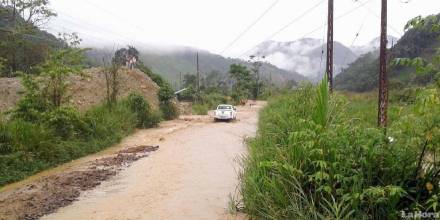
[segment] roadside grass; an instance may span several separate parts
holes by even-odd
[[[193,114],[198,115],[207,115],[209,110],[209,109],[208,105],[204,104],[196,104],[192,105],[192,110]]]
[[[411,105],[392,104],[390,112],[391,123],[385,136],[384,131],[376,127],[376,113],[373,95],[342,95],[337,93],[331,96],[326,92],[327,86],[324,80],[318,88],[307,85],[293,92],[273,98],[261,112],[257,136],[249,141],[249,155],[244,161],[244,170],[241,176],[241,191],[245,212],[253,219],[398,219],[401,211],[438,211],[439,183],[437,164],[425,159],[427,154],[435,156],[440,143],[440,118],[439,113],[440,107],[438,103],[428,104],[422,97],[421,102]]]
[[[374,92],[354,94],[356,93],[340,93],[339,95],[346,98],[347,103],[346,108],[347,115],[350,115],[353,119],[357,119],[362,122],[363,125],[368,126],[377,126],[377,107],[378,103],[377,100],[378,92]],[[405,115],[410,113],[411,109],[408,104],[391,99],[388,111],[388,115],[390,123],[396,121],[401,117]]]
[[[19,118],[9,120],[3,119],[0,122],[0,186],[21,180],[38,172],[89,154],[94,153],[120,142],[122,138],[132,133],[136,127],[141,128],[154,127],[160,121],[158,113],[150,112],[149,106],[142,96],[132,94],[126,99],[119,102],[110,108],[105,105],[98,106],[91,109],[84,113],[78,113],[73,107],[63,111],[63,107],[41,115],[41,118],[45,120],[30,122]]]

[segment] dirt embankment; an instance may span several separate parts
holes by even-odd
[[[105,75],[102,68],[93,68],[85,70],[83,76],[74,75],[69,78],[68,96],[70,97],[70,103],[80,110],[85,110],[93,106],[101,104],[106,99],[106,84]],[[159,88],[146,74],[137,69],[131,70],[124,68],[121,70],[119,83],[120,86],[119,91],[120,97],[124,97],[133,92],[136,92],[144,96],[155,109],[158,105],[158,100],[157,95]],[[19,78],[0,78],[0,112],[3,112],[12,109],[17,103],[23,94],[24,90]]]

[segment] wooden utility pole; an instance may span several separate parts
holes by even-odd
[[[182,72],[180,72],[179,75],[179,90],[182,89]]]
[[[387,58],[386,54],[387,46],[387,0],[382,0],[381,19],[381,28],[380,51],[380,55],[379,84],[378,119],[378,126],[385,128],[387,127],[387,120],[388,98],[388,88],[387,65]]]
[[[196,64],[197,80],[197,92],[199,95],[200,89],[200,79],[199,64],[199,55],[197,51],[196,58]]]
[[[334,21],[333,23],[334,5],[334,0],[328,0],[328,22],[327,43],[327,53],[326,70],[327,78],[328,80],[330,93],[334,92],[333,91],[333,27]]]
[[[260,67],[261,63],[257,63],[258,67],[257,76],[256,82],[257,80],[257,84],[256,87],[257,85],[257,90],[255,99],[257,100],[259,96],[260,92]]]
[[[272,72],[270,72],[269,79],[269,92],[271,96],[272,94]]]

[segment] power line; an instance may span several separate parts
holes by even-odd
[[[235,43],[239,40],[253,27],[269,13],[279,2],[279,0],[277,0],[269,6],[260,16],[243,30],[237,37],[224,48],[220,54],[222,54],[232,47]]]
[[[79,28],[87,31],[90,32],[96,31],[97,28],[101,30],[98,32],[102,32],[110,34],[114,36],[120,40],[128,42],[132,42],[133,40],[127,37],[115,32],[109,31],[103,28],[89,24],[86,23],[86,25],[75,22],[75,20],[72,20],[60,18],[59,19],[67,23],[73,24],[75,26],[79,27]]]
[[[326,32],[324,28],[322,39],[321,52],[320,63],[319,72],[321,72],[322,68],[322,63],[324,54],[324,50],[325,42]],[[324,19],[324,25],[326,25],[326,21],[327,22],[325,18]]]
[[[118,18],[115,20],[118,20],[122,22],[120,23],[128,24],[132,27],[136,28],[136,29],[144,32],[148,32],[148,30],[147,30],[141,26],[138,25],[125,18],[120,16],[113,12],[101,7],[101,6],[98,5],[87,0],[82,0],[86,3],[96,8],[97,9],[106,13],[114,18]],[[134,40],[134,41],[144,46],[148,47],[150,46],[136,39],[136,36]],[[135,35],[133,31],[133,29],[131,29],[132,33],[133,34]]]
[[[83,0],[83,1],[92,6],[114,17],[118,18],[118,19],[123,21],[123,23],[127,23],[134,27],[143,31],[147,31],[147,30],[140,26],[131,22],[131,21],[112,12],[92,2],[87,0]]]
[[[75,17],[70,15],[64,11],[58,11],[62,13],[61,15],[67,17],[67,18],[58,17],[57,19],[64,20],[70,23],[72,23],[80,27],[84,25],[85,24],[90,27],[93,28],[97,28],[111,34],[116,35],[128,41],[133,41],[125,36],[124,36],[117,32],[114,32],[104,27],[91,23],[88,22],[80,18]],[[77,23],[78,20],[79,22],[80,20],[81,24]],[[70,19],[70,20],[68,19],[69,17]]]
[[[334,19],[335,21],[349,15],[357,10],[371,1],[372,0],[367,0],[361,4],[349,10],[338,16]],[[309,35],[314,33],[319,30],[327,26],[327,23],[323,24],[325,25],[322,25],[303,35],[301,38],[303,38]]]
[[[363,7],[372,14],[378,19],[381,20],[381,16],[378,15],[375,11],[370,8],[366,6]],[[401,36],[404,35],[398,30],[396,30],[398,29],[388,24],[388,27],[396,33]],[[402,3],[404,3],[403,1]]]
[[[105,41],[109,42],[113,42],[111,40],[103,38],[98,37],[94,35],[85,33],[81,33],[75,30],[63,27],[58,26],[56,25],[52,25],[52,27],[48,27],[44,29],[49,30],[60,33],[65,32],[67,31],[76,33],[88,36],[88,37],[93,39],[99,42]],[[54,27],[58,29],[51,28]]]
[[[364,19],[361,24],[359,30],[357,31],[355,36],[349,48],[352,48],[353,47],[355,42],[358,38],[360,34],[360,33],[362,30],[368,17],[368,14],[366,14]],[[344,64],[348,56],[348,53],[351,51],[347,51],[344,56],[343,61],[341,64]],[[342,71],[342,66],[341,69],[340,71]]]
[[[321,0],[310,8],[297,17],[296,17],[289,22],[285,25],[272,34],[263,41],[267,41],[271,39],[289,27],[304,17],[309,13],[311,12],[324,2],[326,0]],[[241,57],[251,51],[254,48],[252,48],[247,51],[239,56],[240,57]]]

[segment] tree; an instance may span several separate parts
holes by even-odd
[[[112,62],[109,66],[104,69],[104,73],[106,81],[107,104],[109,108],[112,108],[114,104],[116,104],[117,100],[117,96],[119,91],[119,76],[120,66],[117,62]]]
[[[429,60],[420,57],[412,58],[398,58],[393,61],[393,65],[398,66],[407,66],[414,67],[417,75],[416,74],[415,80],[425,84],[429,82],[435,82],[440,88],[440,48],[437,48],[435,53],[433,57]],[[426,31],[426,32],[438,34],[440,33],[440,16],[429,16],[425,18],[419,16],[410,20],[405,27],[405,30],[417,29]],[[440,40],[438,36],[436,37]]]
[[[259,96],[261,92],[261,88],[263,85],[261,81],[260,80],[260,68],[262,67],[262,63],[259,61],[257,60],[252,63],[252,69],[251,69],[254,74],[253,76],[254,78],[252,85],[252,94],[254,99],[257,99]],[[251,60],[256,59],[257,59],[257,57],[253,55],[251,56]],[[264,59],[264,55],[262,58]]]
[[[178,109],[176,105],[173,101],[174,97],[175,97],[174,92],[169,84],[165,84],[164,86],[160,88],[158,96],[160,103],[160,108],[164,118],[167,120],[176,119],[179,115]]]
[[[22,25],[34,27],[38,27],[45,24],[52,17],[56,16],[56,14],[53,10],[49,8],[49,0],[0,0],[0,6],[4,8],[10,9],[11,20],[15,22],[17,21],[17,17],[21,17],[23,20],[18,25]]]
[[[183,85],[186,88],[192,87],[190,88],[196,88],[197,86],[197,77],[196,75],[186,74],[185,76],[184,74]]]
[[[220,92],[223,94],[227,94],[228,92],[228,85],[226,77],[220,72],[215,70],[214,70],[210,72],[209,72],[205,78],[203,88],[204,86],[208,93],[211,92]]]
[[[7,70],[6,69],[5,63],[6,61],[5,59],[0,57],[0,76],[4,76]]]
[[[234,80],[234,83],[232,91],[232,98],[237,102],[239,102],[249,97],[251,93],[252,83],[252,78],[250,72],[245,66],[238,64],[232,64],[230,67],[229,73],[230,77]]]
[[[134,58],[137,60],[139,60],[139,53],[137,49],[136,48],[132,46],[128,46],[128,48],[122,48],[116,51],[114,58],[113,63],[116,63],[118,65],[123,66],[127,64],[130,60]]]
[[[49,7],[49,0],[0,0],[0,20],[5,24],[0,34],[0,57],[6,59],[5,65],[9,72],[6,76],[11,76],[17,71],[22,71],[27,73],[33,70],[31,67],[42,63],[48,57],[50,48],[59,43],[53,36],[53,38],[37,29],[56,15]]]
[[[73,33],[74,34],[68,35],[63,35],[65,39],[64,40],[68,46],[68,47],[58,50],[52,53],[49,57],[39,68],[41,72],[41,78],[40,78],[44,94],[49,100],[53,106],[58,107],[65,101],[65,96],[67,84],[67,77],[73,74],[79,74],[81,71],[83,66],[82,65],[85,59],[84,54],[85,49],[78,48],[80,40],[77,35]]]
[[[13,117],[20,118],[29,121],[36,121],[41,120],[41,116],[46,112],[58,108],[67,101],[67,97],[66,90],[68,85],[67,78],[72,74],[79,74],[82,69],[82,64],[84,60],[84,53],[85,49],[80,49],[74,43],[67,47],[53,52],[45,62],[37,67],[41,73],[39,76],[37,76],[26,74],[21,74],[22,78],[22,83],[26,89],[23,97],[19,102],[13,114]],[[70,43],[79,41],[76,35],[74,34],[68,36],[72,39],[66,39],[66,46]]]

